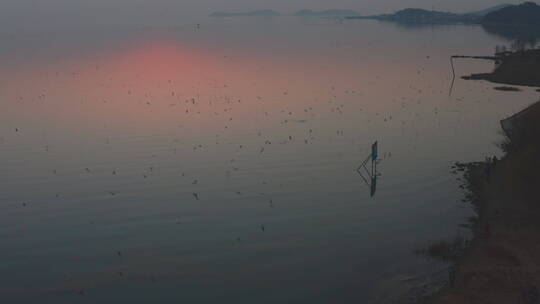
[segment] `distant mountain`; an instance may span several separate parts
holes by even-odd
[[[533,2],[524,2],[523,4],[506,7],[496,11],[487,14],[481,21],[482,24],[512,25],[529,25],[540,26],[540,6]]]
[[[352,19],[361,18],[374,19],[386,21],[390,21],[404,23],[414,23],[418,24],[431,23],[441,24],[460,23],[473,23],[478,22],[481,18],[480,16],[465,14],[460,14],[413,8],[408,8],[398,11],[393,14],[379,15],[364,17],[349,17]]]
[[[484,16],[492,12],[500,10],[507,7],[514,6],[511,4],[502,4],[500,5],[499,5],[486,9],[473,12],[466,13],[465,15]]]
[[[259,17],[268,16],[276,16],[280,15],[280,13],[272,10],[257,10],[246,12],[215,12],[210,15],[210,17],[226,17],[245,16],[261,16]]]
[[[392,18],[404,20],[430,20],[434,19],[441,20],[445,19],[458,18],[460,15],[451,13],[429,10],[413,8],[408,8],[399,11],[394,14]]]
[[[293,14],[295,16],[302,16],[306,17],[317,16],[321,17],[346,16],[357,16],[360,14],[357,12],[352,10],[340,9],[331,9],[319,11],[316,11],[307,9],[303,9],[298,11]]]

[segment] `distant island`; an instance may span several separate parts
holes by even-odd
[[[247,16],[254,16],[263,17],[274,16],[278,16],[281,14],[280,13],[273,10],[266,9],[264,10],[257,10],[246,12],[215,12],[210,15],[210,17],[228,17]]]
[[[297,11],[292,15],[296,16],[309,17],[341,17],[356,16],[360,15],[359,13],[353,10],[343,9],[332,9],[317,11],[308,9],[305,9]]]
[[[387,14],[368,16],[349,16],[348,19],[372,19],[402,23],[419,24],[480,24],[485,25],[489,24],[508,25],[540,25],[540,6],[533,2],[526,2],[516,5],[504,4],[489,8],[484,10],[460,14],[415,8],[409,8],[398,11],[393,14]]]
[[[366,16],[362,16],[357,12],[353,10],[343,9],[337,9],[317,10],[303,9],[295,12],[291,15],[301,17],[343,17],[349,19],[372,19],[413,25],[418,24],[470,24],[493,25],[513,25],[540,26],[540,6],[533,2],[525,2],[519,5],[503,4],[482,10],[465,13],[456,13],[446,12],[416,8],[408,8],[400,10],[392,14],[386,14]],[[267,9],[244,12],[216,12],[209,15],[212,17],[222,17],[255,16],[260,17],[277,16],[281,15],[278,11]]]
[[[408,8],[395,12],[397,13],[362,17],[349,17],[352,18],[359,18],[374,19],[386,21],[390,21],[408,23],[474,23],[479,21],[481,17],[477,15],[464,14],[460,14],[414,8]]]
[[[393,14],[387,14],[368,16],[351,16],[350,19],[374,19],[388,21],[407,23],[430,23],[441,24],[464,23],[470,24],[473,23],[480,23],[485,16],[493,12],[513,6],[509,4],[505,4],[478,11],[458,14],[458,13],[445,12],[415,8],[408,8],[398,11]]]

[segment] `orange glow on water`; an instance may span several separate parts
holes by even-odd
[[[403,80],[412,76],[429,78],[429,74],[415,75],[418,63],[389,61],[383,56],[348,58],[307,52],[282,56],[271,56],[267,53],[226,51],[222,49],[203,48],[169,39],[150,39],[118,48],[113,48],[86,56],[71,57],[42,64],[23,64],[14,71],[1,71],[5,89],[1,94],[13,104],[6,109],[14,117],[27,117],[32,124],[55,125],[59,128],[91,129],[101,127],[140,130],[182,130],[186,133],[215,134],[237,128],[250,130],[262,127],[278,127],[288,121],[303,121],[317,117],[327,117],[343,113],[342,104],[348,103],[349,110],[360,112],[366,105],[382,112],[393,105],[389,101],[400,95],[418,93],[404,85]]]
[[[43,106],[40,115],[49,117],[48,121],[89,125],[126,126],[133,128],[169,128],[191,122],[195,123],[197,132],[211,131],[236,126],[251,126],[256,122],[260,123],[263,117],[280,111],[290,113],[306,108],[314,100],[312,94],[319,94],[324,90],[321,84],[327,80],[323,77],[315,78],[314,73],[318,66],[304,61],[296,62],[294,58],[259,58],[255,56],[246,56],[239,58],[229,58],[225,55],[191,47],[170,41],[154,40],[89,58],[85,57],[50,63],[40,66],[22,66],[10,80],[10,99]],[[280,120],[276,117],[272,124],[278,124]],[[24,111],[24,107],[14,107]]]

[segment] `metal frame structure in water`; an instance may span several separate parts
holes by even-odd
[[[378,172],[377,171],[378,147],[378,141],[372,144],[371,153],[361,164],[357,169],[357,171],[364,181],[370,188],[370,196],[373,197],[376,192]],[[367,169],[367,164],[371,159],[371,170]],[[364,176],[363,171],[365,171],[369,179]]]

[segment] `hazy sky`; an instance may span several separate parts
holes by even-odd
[[[140,24],[167,24],[192,22],[194,18],[201,18],[215,11],[244,11],[267,8],[272,9],[285,13],[289,13],[302,8],[317,9],[324,9],[335,8],[356,10],[361,14],[387,13],[408,7],[416,7],[429,9],[433,7],[437,10],[460,12],[482,9],[504,3],[519,3],[523,1],[517,0],[374,0],[0,0],[0,31],[17,31],[16,27],[35,28],[46,27],[51,24],[66,28],[66,25],[87,24],[135,23]]]
[[[23,10],[45,10],[88,9],[113,9],[133,7],[157,10],[155,11],[174,9],[196,13],[208,13],[218,10],[243,10],[269,8],[285,12],[303,8],[323,9],[330,8],[348,8],[357,10],[363,13],[376,13],[392,11],[407,7],[432,8],[434,5],[435,9],[459,12],[484,8],[503,3],[518,3],[522,1],[508,0],[394,0],[0,0],[0,7],[3,11],[15,9],[18,11]]]

